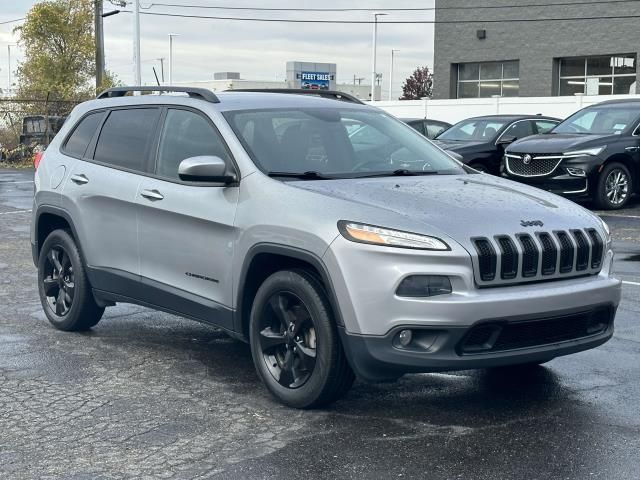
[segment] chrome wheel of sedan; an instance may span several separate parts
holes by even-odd
[[[614,169],[609,172],[605,182],[605,190],[607,197],[612,205],[617,206],[623,204],[626,200],[629,194],[629,178],[626,172],[620,169]]]

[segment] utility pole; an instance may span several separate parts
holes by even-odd
[[[140,4],[139,0],[133,0],[134,7],[133,26],[134,37],[133,46],[134,80],[134,85],[139,87],[142,83],[141,78],[140,40]]]
[[[392,100],[393,92],[393,82],[394,60],[394,53],[400,51],[397,49],[392,49],[391,52],[390,70],[389,81],[389,96],[388,100],[390,101]]]
[[[170,42],[169,47],[169,85],[173,85],[173,37],[175,36],[179,36],[179,34],[174,33],[170,33],[168,34]]]
[[[371,89],[370,100],[373,101],[375,100],[375,85],[377,76],[376,73],[376,58],[377,36],[377,28],[378,16],[387,15],[384,13],[374,13],[373,33],[372,64]]]
[[[95,33],[95,53],[96,75],[96,89],[100,88],[103,83],[104,69],[104,46],[103,23],[103,9],[102,0],[94,0]]]
[[[15,44],[11,44],[7,45],[8,52],[8,56],[7,81],[8,81],[7,85],[7,89],[6,96],[9,96],[11,92],[12,88],[11,87],[11,80],[12,82],[11,75],[11,47],[13,47],[18,46]]]
[[[163,84],[165,82],[164,71],[164,62],[165,58],[163,57],[157,59],[161,64],[161,80]]]

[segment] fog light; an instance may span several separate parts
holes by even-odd
[[[409,346],[413,338],[412,331],[407,329],[408,330],[401,330],[398,336],[399,341],[402,346],[405,347]]]
[[[398,287],[396,294],[402,297],[428,297],[438,295],[448,294],[452,292],[452,287],[449,278],[445,276],[421,275],[413,275],[405,278]]]
[[[583,169],[579,168],[570,167],[566,167],[567,172],[571,175],[574,176],[581,177],[585,177],[586,173]]]

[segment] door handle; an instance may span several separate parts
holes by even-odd
[[[640,150],[640,147],[636,146],[632,146],[630,147],[626,147],[625,150],[629,152],[638,152],[636,151]]]
[[[75,174],[70,177],[70,180],[79,185],[81,185],[85,184],[89,182],[89,179],[83,174]]]
[[[152,190],[142,190],[141,195],[141,196],[153,201],[160,200],[162,200],[164,197],[158,190],[154,189]]]

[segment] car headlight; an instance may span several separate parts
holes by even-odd
[[[401,231],[370,225],[346,221],[339,221],[338,228],[341,234],[347,239],[354,242],[385,246],[416,249],[444,251],[450,250],[450,247],[443,241],[435,237]]]
[[[593,156],[599,155],[605,148],[605,145],[600,147],[596,147],[588,149],[578,150],[566,152],[562,156],[569,157]]]

